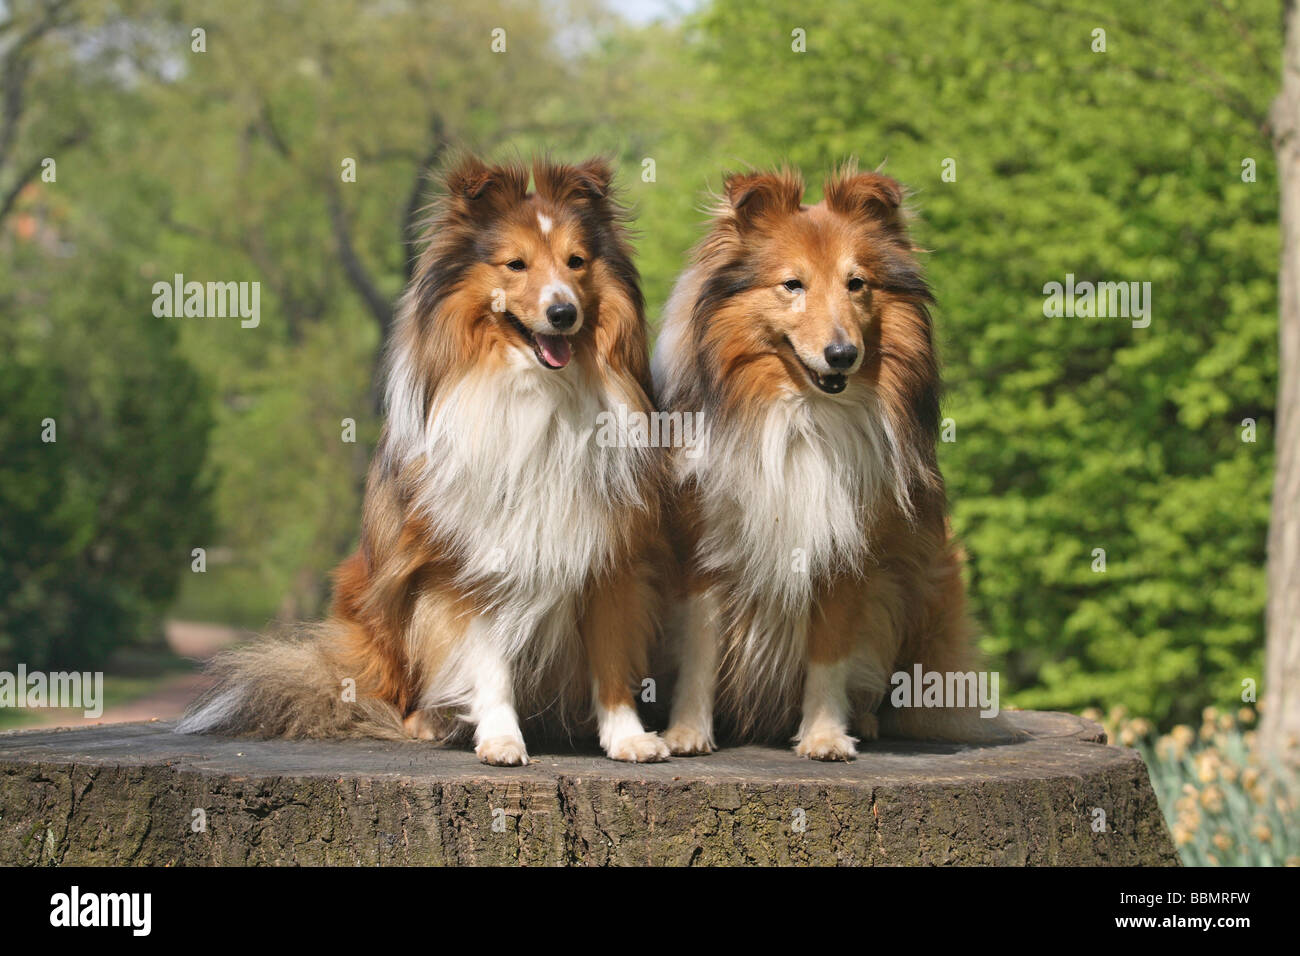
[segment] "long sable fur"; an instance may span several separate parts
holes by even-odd
[[[710,226],[669,300],[653,364],[662,405],[669,411],[704,411],[710,434],[706,453],[698,460],[676,457],[678,483],[674,539],[687,581],[687,596],[716,595],[721,625],[715,718],[733,740],[788,740],[797,719],[807,651],[798,636],[838,611],[832,601],[861,607],[839,630],[853,635],[853,654],[880,644],[890,660],[851,681],[849,689],[864,736],[874,736],[883,674],[918,663],[939,671],[970,671],[978,662],[960,578],[960,557],[948,529],[944,483],[937,464],[940,381],[932,334],[931,297],[906,226],[903,189],[895,180],[846,165],[829,175],[819,208],[803,205],[804,183],[798,172],[788,169],[732,175],[716,204]],[[763,329],[764,292],[773,277],[760,275],[760,258],[768,243],[809,235],[804,254],[816,259],[826,235],[842,236],[869,277],[872,320],[862,328],[864,360],[845,393],[834,400],[811,394],[798,412],[788,412],[790,384],[804,381],[790,359]],[[805,580],[758,561],[764,538],[744,529],[769,527],[776,557],[792,516],[814,491],[771,478],[812,427],[825,450],[827,483],[842,483],[853,499],[854,541],[840,540],[829,530]],[[886,730],[900,735],[961,740],[1010,739],[1004,723],[950,710],[889,709],[879,715]],[[823,232],[803,232],[816,215]]]

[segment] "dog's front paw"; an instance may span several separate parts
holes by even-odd
[[[713,744],[708,733],[686,724],[672,726],[664,735],[664,741],[671,754],[681,756],[706,755],[712,752]]]
[[[607,751],[608,757],[615,760],[641,763],[665,761],[670,756],[669,749],[658,733],[648,733],[635,734],[613,741]]]
[[[818,730],[802,736],[794,750],[798,755],[818,760],[833,761],[849,761],[856,758],[856,739],[838,730]]]
[[[512,736],[498,736],[485,739],[477,744],[475,752],[484,763],[496,766],[519,766],[528,764],[528,757],[523,740]]]

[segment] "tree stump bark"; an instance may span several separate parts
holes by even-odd
[[[120,724],[73,730],[0,734],[0,864],[201,865],[299,864],[688,865],[806,864],[819,865],[1009,864],[1014,865],[1177,865],[1178,860],[1142,761],[1135,751],[1106,745],[1100,726],[1066,714],[1021,712],[1008,715],[1035,739],[991,748],[895,740],[871,743],[854,763],[820,764],[779,749],[745,746],[649,766],[620,764],[593,753],[536,754],[526,768],[491,768],[478,763],[473,753],[424,744],[359,741],[270,741],[174,735],[168,723]]]

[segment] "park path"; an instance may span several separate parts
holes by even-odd
[[[52,709],[44,713],[40,720],[25,724],[21,729],[44,727],[75,727],[109,723],[177,719],[191,701],[211,684],[211,680],[200,672],[196,663],[195,672],[174,674],[163,678],[156,689],[135,700],[106,708],[99,718],[86,718],[82,711],[74,709]],[[249,632],[219,624],[168,620],[165,624],[165,634],[168,645],[178,656],[203,662],[228,645],[249,638]]]

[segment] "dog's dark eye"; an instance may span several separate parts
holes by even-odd
[[[516,259],[508,262],[507,267],[513,271],[523,271],[526,269],[526,265],[524,261],[520,259]]]
[[[580,268],[585,264],[585,260],[580,255],[572,255],[568,261],[568,267],[571,269],[576,270]]]
[[[800,280],[796,279],[790,279],[783,282],[783,287],[789,291],[793,292],[801,290],[804,287]]]
[[[860,290],[864,287],[865,283],[863,279],[859,277],[853,277],[848,282],[847,287],[850,292],[855,292]]]

